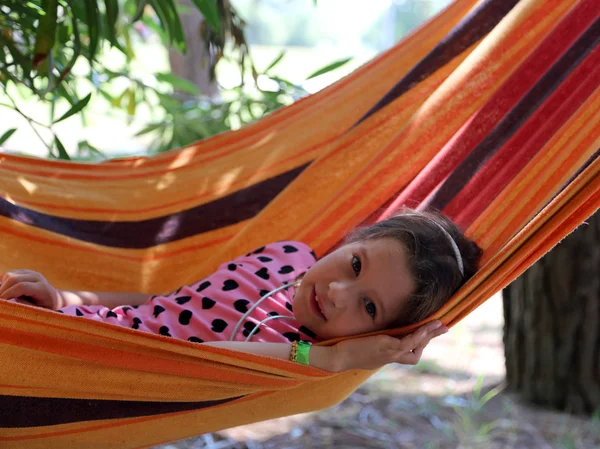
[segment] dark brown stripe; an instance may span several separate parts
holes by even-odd
[[[196,402],[159,402],[75,399],[8,396],[0,395],[0,428],[24,428],[108,419],[126,418],[148,416],[192,410],[198,410],[234,401],[243,397],[243,396],[221,400]]]
[[[140,249],[175,241],[238,223],[254,217],[310,164],[305,164],[282,174],[258,183],[214,201],[171,215],[146,220],[114,222],[71,219],[42,213],[15,205],[0,197],[0,215],[36,227],[84,241],[111,247],[131,248]]]
[[[363,116],[354,126],[358,124],[408,91],[452,60],[490,32],[515,5],[520,0],[487,0],[472,11],[459,22],[450,33],[435,46],[408,74],[386,93],[384,97]]]
[[[531,89],[449,176],[432,198],[430,206],[438,210],[443,210],[460,192],[486,163],[517,131],[597,45],[600,40],[600,20],[595,22],[541,78]]]

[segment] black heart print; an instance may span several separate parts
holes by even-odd
[[[283,245],[284,253],[291,253],[298,252],[298,250],[296,247],[289,245]]]
[[[211,282],[209,281],[203,281],[198,287],[196,291],[199,292],[200,292],[207,288],[211,285]]]
[[[234,302],[234,307],[237,311],[241,313],[245,313],[248,311],[248,307],[249,301],[245,299],[239,299]]]
[[[134,316],[132,328],[134,329],[138,329],[139,328],[139,324],[143,324],[141,320],[139,318],[135,317]]]
[[[292,332],[287,332],[282,335],[285,337],[291,342],[298,341],[300,341],[300,336],[298,333]]]
[[[158,305],[157,305],[154,307],[153,314],[156,319],[161,313],[165,311],[165,310],[162,306]]]
[[[208,297],[203,297],[202,300],[202,309],[207,310],[212,308],[216,303],[216,301]]]
[[[228,280],[225,280],[222,288],[223,291],[230,291],[235,289],[239,287],[239,284],[235,281],[230,279],[226,279]]]
[[[244,328],[243,335],[246,337],[248,337],[253,330],[254,330],[256,326],[257,325],[251,322],[245,322],[244,324]],[[258,335],[256,334],[260,333],[260,329],[257,329],[255,333],[252,335]]]
[[[84,316],[84,315],[80,310],[76,308],[76,316]]]
[[[127,315],[127,312],[132,309],[130,308],[132,307],[124,306],[122,309],[125,315]]]
[[[294,269],[293,267],[289,265],[284,265],[286,266],[282,266],[278,272],[280,274],[286,274],[294,271]]]
[[[286,301],[285,305],[286,307],[289,311],[293,312],[293,309],[292,304]]]
[[[265,256],[259,256],[258,259],[259,261],[264,262],[269,262],[273,260],[273,259],[270,258]]]
[[[252,252],[252,254],[256,254],[260,253],[264,251],[265,247],[264,246],[262,247],[258,248]]]
[[[272,311],[267,314],[270,316],[279,316],[279,313],[274,311]]]
[[[165,336],[171,337],[170,330],[167,326],[161,326],[161,327],[159,330],[159,334]]]
[[[109,312],[108,310],[106,317],[107,315],[107,318],[111,317],[113,318],[117,318],[117,314],[111,310]]]
[[[269,294],[271,292],[268,290],[264,290],[264,289],[259,291],[260,297],[262,297]]]
[[[228,270],[231,271],[235,271],[237,267],[238,266],[234,263],[230,263],[229,265],[228,263]]]
[[[193,315],[191,311],[189,310],[185,310],[181,312],[179,316],[179,323],[183,325],[188,325]]]
[[[270,276],[268,273],[268,269],[265,267],[264,267],[254,273],[261,278],[267,280],[271,277]]]
[[[315,260],[317,260],[317,257],[315,252],[313,251],[310,252],[310,253]]]
[[[299,331],[310,337],[314,339],[316,336],[316,334],[305,326],[300,326]]]
[[[220,319],[216,319],[214,320],[213,320],[211,324],[212,324],[211,330],[214,332],[219,333],[223,332],[228,325],[224,320]]]
[[[193,336],[188,338],[188,341],[198,343],[202,343],[205,341],[197,337]]]
[[[191,296],[181,296],[179,297],[178,297],[174,300],[180,305],[182,305],[190,301],[191,300]]]

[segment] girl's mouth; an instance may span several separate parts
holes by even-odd
[[[321,318],[326,321],[327,319],[324,313],[322,305],[320,299],[316,293],[316,290],[314,286],[310,297],[310,304],[311,308],[315,314]]]

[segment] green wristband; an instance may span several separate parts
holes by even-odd
[[[297,353],[297,357],[296,359],[297,363],[303,364],[305,365],[309,365],[309,354],[311,346],[311,343],[300,341],[298,342]]]

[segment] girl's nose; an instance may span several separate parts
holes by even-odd
[[[346,306],[346,303],[349,297],[348,284],[341,282],[333,282],[329,283],[328,296],[330,300],[336,308],[341,308]]]

